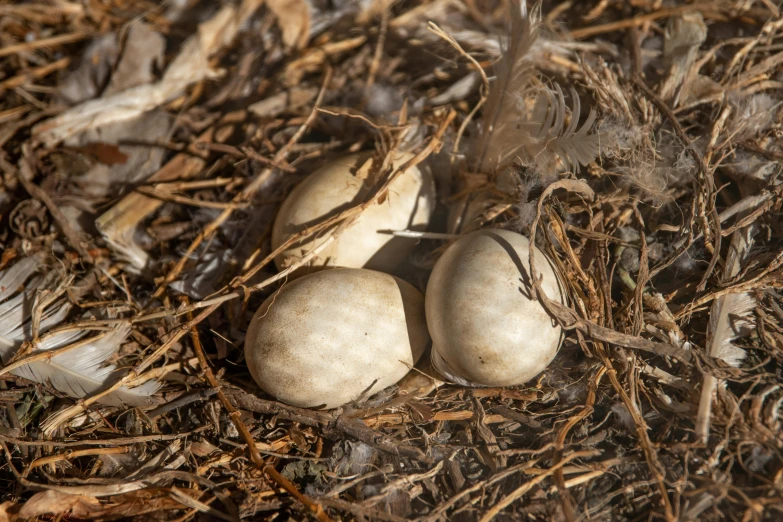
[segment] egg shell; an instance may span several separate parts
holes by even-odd
[[[262,389],[282,402],[299,407],[319,407],[334,408],[356,399],[372,385],[366,397],[399,381],[419,359],[429,342],[424,310],[424,299],[420,292],[408,283],[385,273],[363,269],[336,268],[306,275],[287,284],[266,300],[253,317],[245,341],[245,356],[251,375]]]
[[[484,229],[463,236],[448,248],[434,266],[426,291],[426,317],[433,343],[433,362],[445,377],[457,383],[490,386],[507,386],[525,383],[543,371],[556,355],[562,338],[562,330],[538,302],[530,299],[529,240],[522,235],[506,230]],[[544,277],[541,285],[549,299],[563,302],[559,281],[547,257],[536,249],[536,270]]]
[[[389,186],[388,195],[383,202],[371,205],[325,249],[311,262],[310,266],[334,266],[372,269],[390,272],[396,270],[412,251],[417,243],[409,238],[396,237],[382,231],[397,230],[425,230],[436,202],[434,181],[428,170],[411,167],[397,177]],[[360,167],[373,156],[370,152],[364,152],[345,156],[327,164],[310,175],[291,192],[279,210],[272,230],[272,248],[276,249],[295,234],[359,203],[368,197],[368,183],[357,175]],[[322,235],[301,241],[281,253],[274,261],[281,270],[300,259],[327,239]],[[412,154],[398,153],[391,164],[396,168],[412,158]]]

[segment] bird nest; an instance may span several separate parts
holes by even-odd
[[[0,242],[0,384],[1,520],[189,520],[339,519],[344,520],[779,520],[783,515],[783,437],[781,433],[783,334],[780,123],[783,25],[777,5],[769,0],[544,2],[523,15],[519,2],[258,0],[153,2],[133,1],[80,2],[31,0],[0,6]],[[472,387],[441,382],[432,367],[423,364],[397,385],[334,410],[301,409],[278,402],[258,388],[248,372],[242,347],[251,315],[308,258],[277,270],[269,235],[280,204],[293,187],[321,165],[348,152],[372,151],[380,165],[402,148],[436,177],[438,204],[427,232],[397,231],[419,242],[406,264],[406,279],[423,292],[435,261],[452,240],[470,230],[495,226],[523,233],[551,258],[568,297],[567,305],[551,302],[548,311],[566,333],[556,360],[532,382],[510,388]],[[376,186],[352,206],[307,228],[290,242],[315,234],[334,239],[369,206],[384,201],[396,169],[378,169]]]

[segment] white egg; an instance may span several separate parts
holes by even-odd
[[[287,284],[266,300],[253,317],[245,341],[245,356],[251,374],[260,387],[278,400],[294,406],[335,408],[358,398],[366,391],[366,397],[399,381],[419,359],[429,342],[424,310],[424,297],[413,286],[388,274],[364,269],[338,268],[312,273]]]
[[[484,229],[466,235],[450,246],[436,263],[428,284],[426,294],[426,317],[433,344],[433,363],[445,377],[457,383],[490,386],[507,386],[525,383],[542,372],[555,357],[562,339],[561,329],[537,300],[530,299],[529,240],[522,235],[504,230]],[[559,281],[547,257],[536,249],[536,271],[544,277],[541,286],[550,300],[563,302]]]
[[[408,229],[421,230],[426,228],[436,201],[434,182],[428,170],[412,167],[401,174],[390,184],[387,199],[369,207],[309,264],[313,266],[337,266],[392,271],[400,265],[415,247],[415,240],[393,236],[387,231]],[[358,171],[373,155],[366,152],[348,155],[332,162],[314,172],[295,188],[283,203],[274,223],[272,234],[272,248],[276,249],[293,235],[366,199],[370,188]],[[279,269],[289,266],[327,239],[321,235],[297,243],[279,255],[275,260]],[[395,168],[412,158],[411,154],[397,154],[392,163]]]

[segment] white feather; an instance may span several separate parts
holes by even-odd
[[[24,327],[30,317],[32,302],[35,290],[42,281],[41,277],[33,278],[21,293],[19,288],[33,275],[40,265],[40,260],[36,257],[29,257],[21,260],[9,268],[0,273],[0,301],[5,301],[0,304],[0,356],[4,361],[13,353],[13,349],[25,340]]]
[[[747,335],[752,325],[752,313],[755,307],[755,301],[749,293],[737,293],[723,296],[716,299],[711,308],[707,334],[708,352],[710,356],[720,358],[730,365],[737,367],[745,355],[744,350],[733,344],[739,337]],[[752,225],[734,232],[724,265],[724,279],[730,279],[739,274],[743,260],[748,254],[752,241]]]
[[[93,394],[109,386],[121,376],[115,366],[104,364],[119,348],[121,344],[128,336],[131,330],[130,324],[123,323],[107,332],[103,332],[90,339],[82,346],[53,357],[47,361],[36,361],[14,370],[10,373],[35,382],[46,383],[58,391],[75,398],[82,398]],[[100,403],[114,406],[127,405],[138,406],[151,404],[151,396],[160,388],[159,383],[151,381],[132,389],[122,387],[101,399]],[[66,332],[51,337],[40,343],[37,350],[33,351],[31,355],[62,347],[79,340],[85,334],[81,332]]]
[[[82,398],[93,394],[109,386],[122,376],[115,366],[106,364],[107,360],[116,353],[131,331],[130,323],[122,323],[106,332],[102,332],[90,339],[85,339],[90,330],[65,331],[48,336],[42,335],[30,355],[61,348],[79,341],[81,346],[44,360],[36,360],[14,369],[10,373],[35,382],[49,385],[56,390],[74,398]],[[0,274],[0,305],[0,358],[8,364],[23,343],[32,341],[32,315],[36,292],[43,287],[49,287],[58,275],[51,272],[43,276],[32,276],[41,266],[41,259],[37,257],[24,258]],[[159,383],[152,381],[132,389],[123,387],[101,399],[100,403],[113,406],[126,405],[137,406],[152,403],[151,397],[160,387]],[[59,325],[65,320],[72,308],[66,299],[60,299],[44,309],[39,327],[39,333],[43,333]],[[21,288],[27,280],[29,284]]]
[[[527,146],[529,156],[542,168],[551,169],[559,157],[566,168],[575,168],[593,161],[598,154],[600,142],[599,134],[588,134],[596,119],[595,111],[591,110],[580,128],[578,127],[581,104],[578,94],[572,88],[573,107],[570,111],[571,115],[568,127],[565,126],[565,119],[568,109],[563,93],[559,86],[555,85],[554,92],[543,87],[536,102],[538,109],[533,111],[533,117],[526,122],[527,126],[539,127],[531,132]]]
[[[34,256],[22,259],[9,268],[0,273],[0,301],[3,301],[15,293],[19,288],[36,270],[40,264],[40,259]]]
[[[738,367],[745,356],[745,351],[734,344],[737,339],[747,334],[747,330],[751,325],[752,313],[755,307],[755,300],[748,293],[738,293],[724,296],[715,300],[711,308],[708,330],[708,336],[709,354],[713,357],[719,358],[731,366]]]
[[[755,304],[753,297],[745,292],[725,295],[717,298],[711,308],[707,336],[707,352],[710,356],[718,358],[737,368],[745,356],[745,351],[733,343],[736,339],[747,334],[752,326],[752,314]],[[726,258],[723,273],[724,279],[729,279],[738,275],[741,269],[742,260],[747,257],[752,243],[753,224],[733,232],[731,243]],[[714,394],[719,382],[715,376],[705,372],[703,380],[701,393],[694,430],[705,445],[708,440]]]
[[[30,319],[31,313],[30,305],[31,300],[28,294],[33,291],[39,285],[35,284],[29,287],[22,293],[10,301],[14,305],[0,319],[0,356],[3,360],[7,360],[15,353],[17,348],[24,342],[32,339],[32,323]],[[44,311],[39,330],[43,332],[60,324],[67,316],[71,309],[71,305],[66,302],[60,302]]]

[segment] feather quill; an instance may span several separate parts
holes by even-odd
[[[131,332],[130,323],[121,323],[116,326],[91,338],[86,338],[88,332],[84,330],[70,330],[43,336],[35,342],[31,355],[67,346],[78,342],[78,347],[45,360],[36,360],[12,369],[10,373],[37,383],[48,384],[54,389],[73,398],[81,398],[93,394],[110,385],[121,377],[115,366],[105,363],[118,349]],[[33,305],[35,296],[39,289],[47,287],[55,280],[56,274],[51,272],[42,276],[33,274],[41,268],[41,258],[32,257],[23,259],[0,273],[0,333],[0,358],[8,364],[22,344],[33,340]],[[132,389],[123,387],[101,399],[100,403],[112,406],[128,405],[137,406],[151,403],[151,396],[159,389],[159,383],[152,381]],[[59,299],[44,309],[38,329],[44,333],[64,322],[72,307],[65,299]],[[27,286],[21,287],[27,280]]]
[[[543,84],[537,77],[529,53],[538,36],[537,13],[528,14],[524,1],[513,0],[508,44],[495,69],[495,80],[488,92],[484,115],[477,136],[469,153],[470,165],[474,172],[490,174],[498,172],[516,161],[533,164],[542,169],[551,170],[556,167],[559,159],[561,165],[568,169],[589,163],[597,156],[599,149],[599,135],[588,133],[597,117],[592,110],[582,126],[578,125],[581,106],[577,93],[572,90],[573,107],[569,110],[562,91],[557,85],[552,89]],[[570,111],[570,123],[564,124]]]

